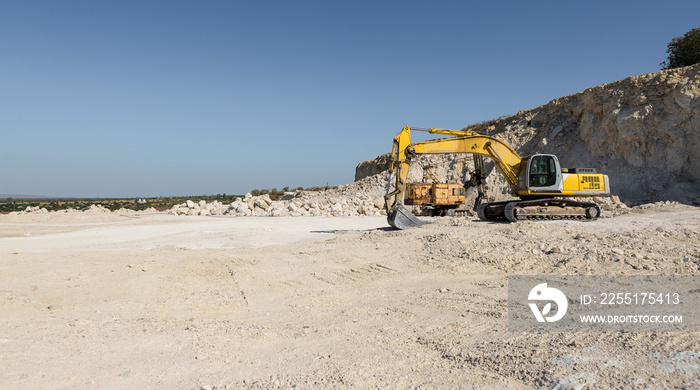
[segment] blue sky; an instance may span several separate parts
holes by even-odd
[[[0,193],[87,197],[125,197],[244,193],[255,188],[337,185],[353,181],[355,164],[389,151],[392,137],[404,126],[458,128],[541,105],[553,99],[633,75],[659,71],[668,41],[700,25],[700,1],[479,1],[28,1],[0,2],[0,145]]]

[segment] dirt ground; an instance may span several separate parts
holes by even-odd
[[[554,222],[488,223],[471,218],[438,218],[431,224],[405,231],[390,230],[383,217],[326,218],[182,217],[161,214],[133,215],[76,213],[0,216],[0,389],[102,389],[375,388],[574,389],[597,388],[700,388],[700,333],[516,333],[507,330],[507,276],[518,274],[649,274],[653,275],[700,274],[700,208],[674,205],[643,208],[622,216],[590,222]]]

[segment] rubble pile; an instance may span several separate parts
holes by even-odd
[[[24,211],[16,212],[16,214],[24,214],[33,213],[44,214],[50,212],[45,208],[41,208],[38,206],[27,206],[27,207]]]
[[[589,199],[593,201],[599,205],[601,209],[601,217],[605,218],[608,217],[616,216],[628,213],[632,210],[628,205],[622,202],[618,196],[614,195],[608,197],[593,197]]]
[[[387,180],[386,171],[378,174],[371,175],[349,184],[321,191],[303,191],[289,192],[280,200],[272,200],[268,194],[254,196],[249,193],[242,197],[236,198],[231,204],[226,204],[216,201],[208,203],[203,200],[198,202],[190,201],[174,206],[167,212],[170,214],[196,216],[220,215],[239,216],[273,216],[277,217],[288,216],[372,216],[385,215],[383,197],[385,193]]]
[[[274,201],[267,194],[259,196],[253,196],[249,193],[229,204],[224,204],[218,201],[209,203],[205,201],[195,202],[190,200],[185,203],[174,206],[168,211],[169,214],[195,216],[223,215],[236,216],[270,216],[274,217],[295,216],[357,216],[362,215],[373,216],[385,214],[383,210],[384,204],[383,197],[373,197],[360,193],[353,196],[335,196],[337,191],[328,191],[317,194],[310,194],[300,191],[291,195],[291,199]]]

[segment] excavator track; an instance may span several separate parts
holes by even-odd
[[[503,221],[507,220],[505,216],[505,207],[509,202],[497,202],[483,203],[478,206],[477,211],[477,215],[481,220],[492,221]]]
[[[563,219],[584,220],[595,220],[600,216],[601,212],[600,207],[596,204],[592,202],[586,202],[568,199],[540,199],[536,200],[514,201],[489,203],[480,205],[478,211],[479,218],[483,220],[496,221],[506,221],[515,222],[523,220],[559,220]]]

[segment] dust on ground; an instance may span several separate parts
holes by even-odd
[[[383,217],[329,218],[276,218],[180,217],[160,215],[95,215],[81,214],[0,216],[0,388],[179,388],[460,388],[571,389],[594,388],[700,388],[700,335],[696,333],[514,333],[507,330],[507,276],[514,274],[637,274],[664,275],[700,274],[700,209],[675,204],[637,210],[622,216],[590,222],[549,222],[495,223],[468,218],[438,218],[431,224],[401,232],[389,229]]]

